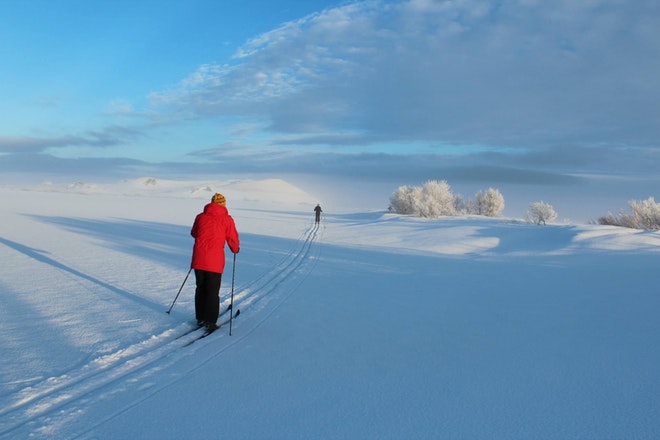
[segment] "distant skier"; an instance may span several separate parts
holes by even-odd
[[[239,236],[233,219],[228,213],[226,206],[226,199],[222,194],[216,193],[212,198],[210,203],[205,206],[203,212],[197,215],[191,230],[191,234],[195,239],[192,255],[191,268],[195,270],[196,283],[195,300],[195,312],[198,325],[206,327],[208,331],[216,330],[219,313],[219,294],[225,263],[224,247],[226,242],[233,254],[238,253],[240,248]]]
[[[315,215],[315,222],[316,224],[320,223],[320,218],[322,210],[319,203],[318,203],[314,209]]]

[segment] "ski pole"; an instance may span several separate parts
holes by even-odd
[[[191,267],[188,272],[173,302],[172,303],[172,304],[167,312],[167,314],[170,314],[171,311],[181,292],[192,270],[192,267]]]
[[[231,337],[232,333],[232,323],[234,314],[233,310],[234,296],[234,281],[235,275],[236,259],[236,255],[235,252],[233,258],[232,279],[231,297],[230,310],[230,327],[229,334]]]

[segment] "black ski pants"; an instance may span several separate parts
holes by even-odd
[[[201,321],[213,324],[217,323],[219,312],[219,294],[221,283],[222,273],[218,273],[195,269],[196,284],[195,299],[195,311],[197,321]]]

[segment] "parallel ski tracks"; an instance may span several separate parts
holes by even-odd
[[[185,323],[115,352],[97,358],[58,377],[49,378],[39,383],[22,389],[9,398],[13,400],[0,409],[0,437],[9,438],[13,433],[31,422],[44,418],[72,403],[93,394],[103,388],[110,387],[132,375],[138,374],[156,366],[163,367],[177,361],[177,357],[173,355],[196,340],[205,331],[190,323]],[[239,304],[243,314],[256,306],[267,307],[270,299],[284,301],[281,295],[269,295],[275,292],[286,282],[295,282],[296,274],[309,259],[313,243],[319,238],[320,228],[318,224],[314,224],[303,232],[296,245],[287,255],[268,272],[242,286],[235,295],[235,304]],[[225,308],[230,304],[226,300],[221,307]],[[163,362],[172,357],[169,363]]]
[[[165,357],[175,349],[184,345],[204,330],[193,329],[181,330],[177,331],[169,330],[161,334],[108,355],[102,356],[83,366],[58,377],[48,379],[18,392],[15,401],[0,409],[0,436],[5,436],[26,423],[47,415],[76,400],[88,395],[94,391],[118,381],[130,374],[144,370]]]
[[[271,298],[270,294],[279,289],[282,284],[286,282],[292,282],[293,275],[302,267],[305,262],[309,260],[312,248],[312,244],[317,241],[319,235],[321,230],[319,225],[316,224],[307,230],[304,237],[298,240],[298,245],[267,273],[243,286],[241,290],[235,297],[235,301],[240,302],[241,308],[245,309],[256,306],[258,303]]]

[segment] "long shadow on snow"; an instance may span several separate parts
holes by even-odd
[[[166,264],[184,273],[189,267],[193,241],[190,235],[190,226],[128,219],[98,220],[64,217],[31,215],[30,217],[42,222],[56,225],[69,231],[102,240],[105,246],[127,254],[136,256],[162,264]],[[241,253],[238,258],[240,267],[238,277],[242,280],[250,280],[273,268],[273,264],[282,258],[295,247],[295,240],[245,233],[240,233],[240,225],[238,225],[241,239]],[[49,262],[53,265],[86,278],[125,296],[138,297],[66,266],[50,258],[46,257],[39,251],[11,242],[19,250],[35,258],[39,257],[44,262]],[[240,256],[250,252],[250,265],[248,266]],[[227,286],[228,282],[223,282],[223,287]],[[226,262],[230,264],[229,257]]]
[[[102,240],[107,247],[131,255],[154,261],[160,264],[166,264],[177,269],[188,268],[192,251],[193,239],[190,235],[190,226],[186,226],[156,222],[127,219],[95,220],[78,218],[39,216],[34,215],[30,217],[42,222],[53,224],[75,233],[82,234]],[[241,251],[259,252],[263,247],[265,254],[278,254],[277,249],[283,246],[263,246],[264,240],[288,242],[291,247],[290,240],[259,236],[254,234],[240,233],[240,225],[238,225],[241,239]],[[255,242],[260,245],[254,246]]]
[[[189,262],[192,240],[189,234],[190,227],[157,222],[151,222],[127,219],[99,220],[65,217],[30,215],[30,217],[42,222],[56,225],[70,231],[101,239],[112,249],[129,254],[154,260],[178,268],[185,267]]]
[[[45,255],[44,251],[26,246],[4,238],[0,237],[0,243],[5,245],[35,260],[48,265],[52,267],[69,273],[75,276],[93,283],[112,292],[122,296],[154,310],[161,311],[162,305],[154,303],[127,291],[118,288],[94,277],[65,265],[52,258]]]

